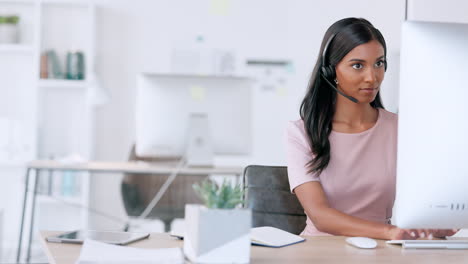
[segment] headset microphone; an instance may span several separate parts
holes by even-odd
[[[351,96],[349,96],[345,94],[339,90],[326,78],[323,76],[322,76],[325,81],[338,93],[348,99],[355,103],[356,103],[360,102],[355,98]]]

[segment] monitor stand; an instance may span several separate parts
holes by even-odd
[[[209,126],[209,122],[207,114],[203,113],[192,113],[189,118],[188,135],[188,141],[186,154],[187,166],[194,167],[213,167],[214,163],[214,157],[212,143]]]

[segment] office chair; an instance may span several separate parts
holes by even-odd
[[[170,230],[170,224],[176,218],[184,218],[185,203],[198,204],[202,203],[192,188],[193,184],[204,180],[209,175],[188,175],[178,174],[172,183],[147,218],[156,218],[161,220],[164,224],[166,232]],[[124,177],[121,186],[121,190],[124,207],[128,216],[140,216],[150,202],[170,175],[134,174],[127,173]],[[171,160],[154,157],[140,157],[136,155],[135,148],[135,144],[130,151],[129,161],[162,162],[177,162],[177,160]]]
[[[269,166],[251,165],[245,168],[243,180],[244,188],[244,207],[252,209],[252,227],[265,226],[272,226],[295,234],[299,234],[304,230],[306,223],[306,216],[303,209],[296,196],[290,192],[287,170],[287,167],[281,166]]]

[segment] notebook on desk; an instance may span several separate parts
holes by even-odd
[[[468,238],[457,239],[453,238],[446,238],[448,239],[432,240],[394,240],[386,241],[387,244],[400,245],[406,249],[468,249]]]
[[[251,229],[251,241],[252,245],[271,247],[277,248],[286,246],[298,243],[305,241],[305,239],[301,237],[283,230],[276,228],[268,226],[262,227],[256,227]]]
[[[251,244],[253,245],[278,248],[298,243],[305,241],[305,239],[299,236],[277,228],[268,226],[260,227],[251,228]],[[171,236],[183,239],[184,234],[183,230],[172,230],[170,234]]]

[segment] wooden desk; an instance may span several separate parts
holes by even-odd
[[[37,170],[52,170],[75,171],[85,171],[93,173],[122,173],[145,174],[170,174],[175,170],[176,162],[160,162],[156,163],[144,162],[87,162],[70,164],[58,162],[53,160],[36,160],[28,163],[26,168]],[[178,173],[186,175],[219,174],[238,175],[243,173],[243,167],[236,167],[217,166],[213,167],[184,167],[180,169]]]
[[[121,173],[144,174],[152,174],[167,175],[174,172],[185,175],[214,175],[233,175],[240,176],[243,172],[244,167],[189,167],[185,166],[177,169],[177,163],[170,163],[126,162],[94,162],[72,163],[64,163],[52,160],[36,160],[28,163],[26,167],[26,181],[25,185],[23,205],[17,255],[17,262],[20,262],[21,256],[21,250],[28,197],[30,191],[32,196],[30,216],[31,222],[30,227],[26,261],[29,261],[30,255],[33,232],[33,228],[38,181],[37,178],[41,170],[52,171],[83,171],[91,173]],[[32,191],[29,190],[30,178],[31,172],[35,172],[32,179],[33,185]]]
[[[468,250],[413,250],[403,249],[399,246],[392,245],[388,245],[382,240],[378,241],[378,245],[376,249],[359,249],[346,244],[345,237],[329,236],[323,237],[307,237],[305,242],[282,248],[272,248],[252,246],[251,257],[251,263],[292,263],[296,264],[305,263],[309,264],[314,263],[347,263],[351,264],[355,263],[359,264],[374,263],[423,263],[427,264],[434,263],[468,263]],[[45,241],[45,237],[56,234],[59,232],[45,231],[41,233],[41,240],[50,264],[74,264],[78,258],[80,253],[81,245],[73,244],[49,243]],[[130,244],[129,246],[141,248],[183,247],[183,241],[174,238],[165,233],[153,233],[148,239]]]

